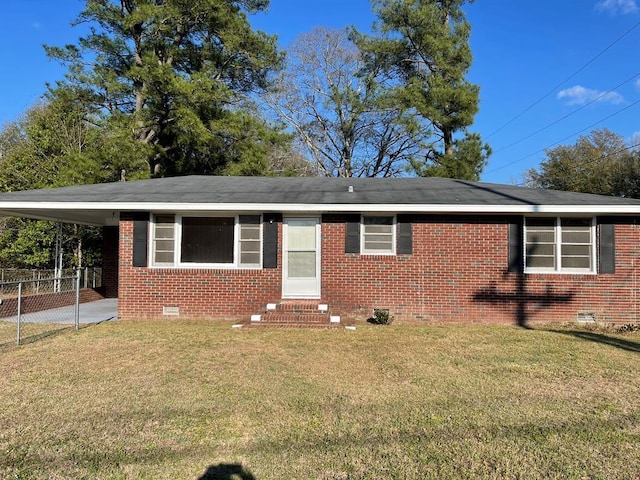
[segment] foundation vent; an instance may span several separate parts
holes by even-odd
[[[180,314],[179,307],[177,306],[163,306],[163,315],[166,316],[179,316]]]
[[[596,314],[592,312],[579,312],[576,319],[578,323],[595,323],[596,321]]]

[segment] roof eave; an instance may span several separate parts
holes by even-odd
[[[424,213],[481,214],[554,214],[599,215],[640,215],[640,205],[590,204],[573,205],[491,204],[348,204],[260,203],[181,203],[159,202],[5,202],[0,205],[0,215],[16,216],[95,225],[117,225],[119,212],[147,211],[154,212],[205,212],[209,211],[224,212],[279,212],[292,214],[331,213]]]

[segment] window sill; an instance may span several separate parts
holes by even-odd
[[[147,268],[154,270],[224,270],[231,271],[262,270],[262,266],[247,266],[225,265],[214,264],[208,265],[171,265],[167,264],[165,265],[151,265]]]
[[[552,275],[597,275],[598,273],[597,271],[589,270],[565,270],[561,271],[549,270],[525,269],[524,272],[525,274]]]

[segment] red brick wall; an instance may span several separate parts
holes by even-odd
[[[638,321],[636,265],[640,265],[639,251],[640,231],[633,223],[616,226],[616,273],[607,275],[524,274],[508,273],[508,225],[505,217],[424,217],[413,223],[413,254],[393,256],[346,255],[340,252],[340,242],[332,240],[344,238],[344,224],[339,217],[323,223],[323,296],[332,306],[344,311],[370,315],[372,308],[388,308],[396,317],[442,322],[481,322],[525,324],[533,322],[574,322],[579,312],[595,314],[597,321],[622,323]]]
[[[120,248],[119,269],[118,312],[119,318],[142,318],[159,317],[163,315],[163,307],[179,307],[180,317],[194,317],[239,319],[248,315],[264,311],[266,303],[277,301],[281,295],[280,285],[282,275],[281,268],[273,269],[240,270],[220,269],[194,269],[156,268],[132,267],[133,222],[124,218],[120,224]],[[278,254],[278,266],[282,255]]]
[[[413,319],[431,322],[482,322],[524,324],[535,322],[574,322],[578,313],[594,314],[598,322],[625,323],[638,321],[638,299],[635,268],[639,263],[640,234],[633,222],[616,225],[616,273],[599,275],[527,274],[508,273],[508,226],[506,217],[424,216],[417,218],[413,225],[413,254],[392,256],[344,254],[345,230],[344,217],[325,215],[322,226],[322,303],[328,303],[333,313],[348,317],[368,318],[374,308],[388,308],[397,319]],[[265,303],[279,301],[281,294],[281,268],[256,270],[153,269],[132,267],[132,223],[124,219],[120,225],[119,294],[119,315],[124,318],[139,318],[161,316],[165,305],[179,307],[181,316],[236,318],[263,311]]]

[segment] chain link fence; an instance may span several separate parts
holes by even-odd
[[[29,280],[33,281],[50,278],[59,277],[70,277],[75,275],[79,272],[81,276],[81,288],[91,288],[95,289],[102,286],[102,267],[85,267],[79,270],[75,269],[66,269],[59,271],[52,269],[29,269],[7,268],[0,268],[0,285],[4,284]]]
[[[79,329],[79,314],[80,290],[86,278],[82,270],[77,270],[74,275],[44,278],[41,274],[35,278],[0,282],[0,346],[14,344],[18,345],[32,341],[60,330]]]

